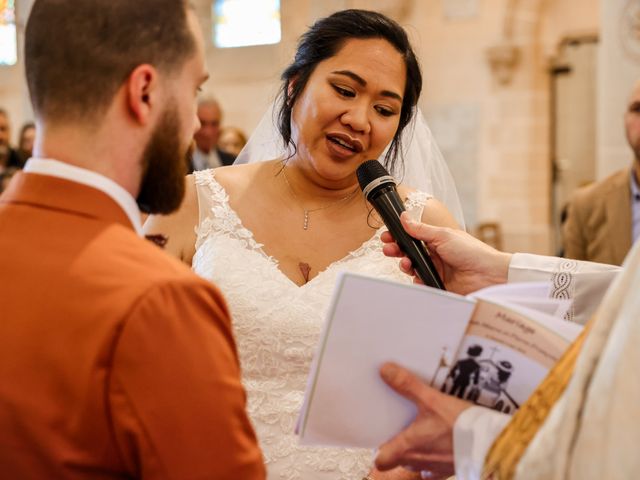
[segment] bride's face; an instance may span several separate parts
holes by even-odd
[[[398,128],[406,79],[406,66],[401,54],[385,39],[349,39],[336,55],[325,60],[317,65],[292,110],[292,137],[298,149],[294,160],[324,180],[338,181],[353,177],[356,168],[364,161],[378,158],[393,138]]]

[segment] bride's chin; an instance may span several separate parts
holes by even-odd
[[[328,187],[335,188],[345,188],[358,183],[357,180],[355,168],[346,168],[344,169],[331,169],[331,171],[320,171],[316,170],[316,174]]]
[[[365,159],[359,156],[357,158],[345,159],[337,159],[329,156],[325,159],[318,159],[313,162],[314,169],[319,172],[324,172],[328,177],[343,178],[347,176],[354,175],[359,165],[363,163]]]

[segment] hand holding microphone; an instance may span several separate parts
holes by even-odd
[[[356,172],[360,186],[367,200],[373,205],[397,243],[410,260],[417,275],[425,285],[444,290],[444,285],[423,243],[409,235],[402,226],[399,215],[406,209],[397,191],[395,181],[377,160],[369,160],[360,165]]]
[[[402,225],[409,235],[424,242],[429,248],[429,253],[431,258],[437,266],[442,278],[446,279],[446,287],[448,291],[464,295],[490,286],[507,282],[512,254],[499,251],[479,240],[463,230],[455,228],[432,225],[415,221],[405,212],[400,217]],[[390,232],[384,232],[381,237],[384,244],[383,253],[389,257],[400,258],[400,269],[405,273],[414,277],[419,280],[415,272],[411,261],[401,249]]]

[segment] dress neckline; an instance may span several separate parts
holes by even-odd
[[[352,259],[357,258],[363,254],[374,243],[378,241],[382,233],[386,230],[386,226],[383,225],[375,231],[371,237],[363,242],[355,249],[350,251],[342,257],[328,264],[325,268],[321,270],[306,283],[299,285],[280,268],[280,261],[275,257],[268,254],[264,248],[264,244],[257,242],[253,232],[244,225],[242,219],[238,214],[231,206],[229,200],[229,195],[225,189],[215,178],[214,170],[211,169],[203,171],[199,171],[195,181],[198,181],[198,177],[205,177],[206,181],[210,187],[217,204],[223,208],[224,213],[235,229],[242,232],[241,238],[248,244],[245,248],[258,252],[263,258],[267,260],[278,273],[282,277],[289,283],[298,289],[302,289],[309,285],[313,284],[319,277],[323,276],[340,265]],[[408,201],[413,195],[409,194]],[[197,231],[199,238],[201,231]]]

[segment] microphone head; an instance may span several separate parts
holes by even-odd
[[[376,160],[368,160],[364,162],[357,168],[356,173],[360,187],[364,194],[365,198],[369,199],[370,194],[380,186],[392,184],[395,188],[396,184],[395,179],[391,176],[382,164]]]

